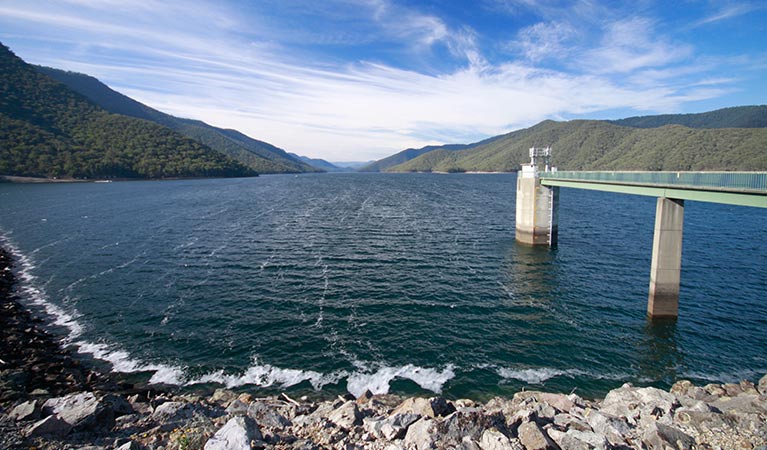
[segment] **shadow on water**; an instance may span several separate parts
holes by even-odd
[[[677,338],[677,319],[652,319],[648,318],[643,331],[643,337],[639,344],[639,378],[666,388],[673,384],[677,378],[677,369],[682,366],[682,354],[678,351]]]

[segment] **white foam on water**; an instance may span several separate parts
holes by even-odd
[[[189,381],[185,384],[218,383],[230,388],[246,385],[255,385],[265,387],[276,385],[284,388],[296,385],[308,381],[315,390],[321,390],[325,385],[337,383],[347,375],[343,370],[326,374],[311,370],[287,369],[260,363],[255,359],[252,364],[243,374],[228,374],[221,370],[211,373]]]
[[[408,379],[414,382],[424,389],[440,394],[446,382],[455,377],[454,366],[450,364],[441,370],[416,366],[412,364],[398,367],[385,366],[380,368],[376,372],[357,371],[349,375],[347,381],[347,390],[357,398],[369,389],[373,394],[384,394],[389,392],[391,382],[396,378]],[[364,364],[354,364],[360,367]]]
[[[576,369],[567,369],[563,370],[545,367],[539,368],[535,368],[517,369],[501,367],[496,369],[498,375],[505,379],[514,379],[525,382],[529,384],[540,384],[549,379],[560,376],[574,376],[585,375],[586,372]]]
[[[96,344],[83,341],[79,341],[74,343],[80,353],[93,355],[93,357],[111,363],[114,371],[123,373],[146,372],[154,372],[149,381],[150,384],[170,384],[179,385],[184,383],[184,370],[179,367],[164,364],[146,363],[137,360],[131,357],[128,352],[120,349],[114,349],[106,344]]]

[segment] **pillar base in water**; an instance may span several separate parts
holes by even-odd
[[[684,201],[666,198],[657,198],[650,282],[647,312],[650,318],[678,318],[678,308],[681,268],[681,264],[683,229]]]
[[[559,187],[542,186],[538,177],[525,177],[520,173],[517,180],[516,203],[516,240],[521,243],[535,246],[540,245],[556,246],[558,235],[558,219],[557,215],[559,194]]]

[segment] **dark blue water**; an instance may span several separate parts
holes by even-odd
[[[341,174],[337,175],[267,176],[251,179],[39,185],[0,185],[0,231],[3,243],[17,253],[25,301],[49,312],[68,342],[86,353],[111,362],[117,371],[135,373],[152,381],[198,386],[240,386],[272,392],[280,390],[326,394],[349,392],[441,393],[451,397],[485,398],[526,388],[569,391],[576,387],[582,395],[597,395],[625,382],[666,386],[682,376],[698,382],[756,379],[767,371],[767,210],[687,201],[679,321],[651,324],[645,317],[655,206],[655,198],[562,189],[560,203],[560,242],[557,250],[527,248],[514,243],[515,175]]]

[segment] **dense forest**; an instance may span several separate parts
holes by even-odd
[[[39,72],[16,56],[6,47],[0,44],[0,153],[0,175],[71,178],[140,178],[254,176],[256,172],[240,163],[174,131],[153,122],[110,113],[59,82]]]
[[[237,131],[218,128],[201,121],[176,117],[159,111],[134,100],[110,88],[97,79],[87,75],[41,66],[33,66],[40,72],[63,83],[75,91],[85,96],[93,102],[110,112],[151,121],[167,127],[238,161],[260,173],[290,173],[315,172],[319,170],[279,148],[268,143],[251,138]]]
[[[459,149],[443,146],[393,165],[384,163],[406,157],[406,151],[377,162],[378,170],[395,171],[424,171],[457,172],[474,171],[501,172],[518,170],[519,165],[528,161],[528,148],[535,146],[553,146],[553,163],[564,170],[767,170],[767,128],[756,125],[767,123],[767,106],[750,106],[725,109],[699,114],[651,116],[633,118],[615,121],[577,120],[563,122],[545,121],[529,128],[520,130]]]

